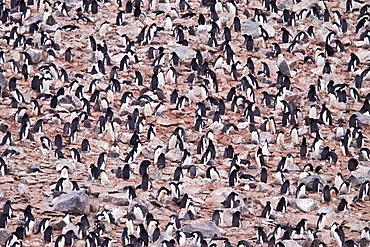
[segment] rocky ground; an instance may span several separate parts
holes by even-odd
[[[149,246],[161,246],[164,240],[176,239],[176,230],[165,232],[173,214],[180,218],[181,226],[178,230],[189,234],[184,246],[197,246],[191,234],[198,230],[202,232],[208,245],[225,246],[242,246],[239,240],[247,240],[251,246],[268,246],[255,237],[260,226],[274,247],[271,237],[287,246],[317,246],[322,241],[328,246],[339,246],[332,232],[337,228],[344,229],[346,246],[352,246],[350,240],[368,247],[368,188],[363,197],[359,196],[360,189],[369,178],[369,162],[366,153],[369,119],[367,105],[368,84],[367,75],[369,50],[366,38],[359,37],[368,30],[367,19],[361,27],[360,9],[367,15],[366,3],[353,2],[347,11],[345,2],[331,1],[276,2],[277,12],[267,8],[260,1],[236,2],[237,14],[233,12],[233,2],[217,2],[215,9],[218,16],[216,23],[220,30],[216,35],[218,46],[208,44],[211,27],[210,7],[188,0],[189,8],[180,9],[182,2],[159,2],[156,7],[145,1],[140,2],[141,14],[128,13],[127,1],[118,4],[114,1],[98,2],[98,13],[93,13],[94,0],[86,10],[82,1],[66,0],[27,5],[23,13],[23,4],[11,6],[15,1],[2,3],[1,48],[1,93],[0,112],[2,144],[0,148],[7,172],[0,174],[0,209],[9,199],[14,211],[5,228],[0,230],[0,244],[4,245],[9,236],[20,226],[25,226],[24,209],[31,204],[36,225],[44,218],[50,218],[54,239],[72,229],[78,235],[77,224],[85,213],[90,223],[88,233],[104,225],[100,238],[110,238],[111,246],[122,246],[122,234],[137,203],[158,220],[161,237],[156,241],[150,240]],[[136,108],[145,119],[143,127],[135,130],[142,144],[136,158],[126,160],[133,147],[130,141],[135,132],[126,125]],[[304,233],[289,234],[291,239],[284,239],[273,231],[280,225],[286,230],[293,229],[301,219],[308,219]],[[43,233],[31,234],[18,241],[25,246],[54,246],[46,241]],[[227,64],[227,53],[222,50],[225,45],[225,26],[231,30],[231,39],[228,43],[234,54],[236,77],[231,74],[231,63]],[[197,145],[204,136],[209,144],[211,139],[216,151],[210,162],[203,160],[207,147],[197,154]],[[148,173],[152,186],[145,191],[138,165],[144,160],[150,160]],[[283,26],[294,38],[301,30],[306,35],[288,52],[292,39],[282,44]],[[97,179],[92,178],[90,164],[98,165],[98,157],[105,152],[106,160]],[[328,203],[322,200],[322,190],[325,185],[341,190]],[[171,191],[171,182],[181,182],[180,196],[170,192],[163,197],[157,195],[162,186]],[[200,64],[192,71],[191,63],[198,50],[211,71],[203,71]],[[226,103],[226,111],[219,122],[213,120],[218,108],[209,97]],[[195,127],[200,101],[207,107],[200,130]],[[61,192],[56,187],[64,166],[68,166],[68,177]],[[75,135],[64,132],[65,124],[72,123],[77,116],[79,129]],[[176,88],[179,96],[186,96],[189,100],[180,108],[178,100],[171,103],[170,98]],[[256,152],[267,144],[269,153],[262,156],[267,166],[260,167]],[[281,173],[290,183],[290,193],[280,194],[282,182],[277,178]],[[128,179],[118,178],[116,170],[130,164],[131,173]],[[321,155],[326,146],[339,157],[336,163]],[[348,190],[334,181],[338,172],[352,185]],[[348,129],[352,138],[347,144],[350,153],[344,153],[340,146]],[[215,210],[223,210],[222,222],[217,226],[211,219]],[[317,221],[322,211],[328,215],[324,229],[317,229]],[[232,208],[224,205],[231,192],[237,193],[237,202]],[[55,157],[57,146],[55,139],[58,134],[63,138],[60,149],[65,158]],[[105,73],[97,66],[103,59],[104,48],[112,63],[104,65]],[[144,27],[155,35],[141,42],[138,37]],[[332,125],[324,123],[323,103],[330,110]],[[184,128],[186,138],[177,136],[172,146],[171,137],[178,127]],[[277,173],[279,161],[291,154],[293,163],[284,163],[284,169]],[[296,25],[288,25],[284,18],[283,12],[295,15]],[[278,43],[287,66],[283,66],[274,49],[274,43]],[[286,212],[277,212],[276,207],[283,196],[287,202]],[[254,44],[253,50],[247,50],[244,35],[252,35]],[[233,147],[236,159],[224,157],[224,153],[229,144]],[[299,140],[295,143],[290,134],[294,124],[298,125]],[[272,207],[271,217],[260,217],[269,200]],[[105,217],[95,217],[107,209],[115,219],[115,225]],[[303,9],[319,11],[319,16],[301,17]],[[239,179],[230,187],[229,177],[236,166]],[[297,198],[296,189],[303,182],[307,188],[305,195]],[[209,178],[206,171],[213,164],[220,176]],[[154,67],[159,64],[159,85],[153,85]],[[156,127],[156,136],[149,141],[147,134],[150,124]],[[348,71],[352,53],[356,54],[360,62]],[[41,89],[32,88],[32,83],[38,75],[43,80]],[[273,96],[271,106],[264,105],[263,91]],[[156,151],[164,154],[165,167],[159,168]],[[308,155],[301,155],[303,136],[308,141]],[[322,182],[318,192],[312,192],[312,184],[316,177]],[[182,166],[183,179],[174,181],[175,169]],[[318,118],[320,138],[309,127]],[[232,24],[236,15],[242,24],[240,31],[235,31]],[[291,87],[278,81],[278,72],[291,81]],[[240,226],[233,226],[232,218],[236,212],[240,212]],[[125,92],[132,92],[131,101],[122,104],[121,99]],[[265,127],[271,116],[276,121],[276,130]],[[360,163],[349,172],[348,162],[352,157]],[[137,199],[128,198],[128,186],[135,188]],[[257,78],[258,88],[251,81],[241,83],[244,76]],[[98,119],[111,113],[113,117],[100,126]],[[85,246],[87,237],[75,240],[74,246]],[[270,37],[264,41],[259,32],[260,24]],[[72,222],[64,227],[60,223],[67,213]],[[137,85],[135,71],[143,75],[143,85]],[[81,143],[87,138],[91,149],[83,152]],[[75,161],[72,151],[73,147],[80,152],[81,161]],[[261,181],[261,168],[267,168],[267,182]],[[187,194],[191,202],[182,207],[179,201]],[[43,124],[42,131],[32,131],[40,118]],[[314,100],[310,98],[309,85],[316,85]],[[345,199],[349,208],[339,212],[338,206]],[[261,61],[269,66],[271,77],[265,75]],[[291,119],[284,127],[283,114],[289,111]],[[123,25],[117,25],[117,16],[121,11],[124,16]],[[150,46],[157,51],[154,59],[147,56]],[[348,121],[353,114],[357,114],[355,129]],[[180,64],[173,64],[172,51],[180,57]],[[330,79],[336,86],[334,92],[327,92]],[[190,153],[190,160],[183,162],[184,148]],[[101,47],[96,50],[92,48],[90,36]],[[126,66],[120,66],[126,54],[131,62]],[[65,52],[71,46],[72,60],[66,59]],[[331,65],[331,73],[323,73],[324,64]],[[357,144],[359,131],[365,138],[363,144]],[[253,122],[244,111],[249,107],[253,113]],[[142,223],[147,224],[136,214],[135,227]],[[345,50],[340,52],[335,40],[341,41]],[[171,68],[176,71],[177,81],[171,80]],[[79,190],[73,190],[70,181],[78,182]],[[259,21],[258,12],[265,14],[266,22]],[[205,26],[198,22],[201,13],[206,19]],[[188,44],[178,42],[181,31]],[[334,54],[326,55],[328,45],[334,48]],[[248,58],[254,63],[254,70],[246,66]],[[29,135],[22,136],[22,126],[29,129]],[[223,57],[222,65],[213,64],[219,56]],[[187,82],[191,72],[196,75],[194,82]],[[231,101],[227,99],[233,88],[237,89]],[[334,32],[333,41],[326,41],[329,32]],[[154,110],[158,104],[164,104],[161,113]],[[307,163],[312,163],[313,171],[303,169]],[[346,103],[339,100],[341,91],[345,93]],[[259,139],[252,137],[254,127],[258,131]],[[309,26],[313,26],[314,36],[307,34]],[[35,33],[30,33],[30,26],[39,26]],[[289,105],[290,111],[281,107],[282,101]],[[294,120],[294,109],[299,109],[300,115]],[[41,112],[37,112],[34,99],[41,106]],[[163,48],[163,60],[159,58],[159,47]],[[254,179],[244,179],[243,174],[251,174]],[[325,21],[325,8],[331,16]],[[362,85],[355,84],[355,78],[361,79]],[[86,109],[86,101],[91,106],[90,114]],[[67,7],[67,15],[62,9],[63,2]],[[118,80],[119,90],[116,86],[111,78]],[[336,11],[341,14],[341,21],[336,18]],[[50,138],[51,147],[47,143],[43,137]],[[322,171],[314,172],[317,166],[322,166]],[[344,19],[349,26],[343,31]],[[356,99],[353,92],[358,92],[360,99]],[[345,132],[337,134],[342,125]],[[204,95],[204,85],[208,90],[208,95]],[[57,106],[53,106],[52,100],[58,100]],[[320,140],[316,150],[312,145]],[[309,229],[317,234],[313,239]],[[218,91],[212,86],[217,81]],[[33,62],[27,62],[27,53]],[[100,96],[94,100],[97,90]],[[27,67],[28,75],[22,73]]]

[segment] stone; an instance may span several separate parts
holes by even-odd
[[[282,10],[286,10],[284,9],[291,10],[294,6],[295,5],[291,2],[286,1],[282,1],[278,6],[279,9]]]
[[[90,204],[88,196],[82,191],[74,191],[67,194],[63,194],[60,196],[52,200],[51,205],[52,206],[54,206],[54,210],[60,211],[73,214],[89,214],[90,210]]]
[[[260,24],[257,22],[254,21],[250,19],[246,21],[242,24],[241,31],[242,29],[242,34],[245,34],[250,35],[255,39],[259,38],[259,31],[258,29]]]
[[[210,238],[214,236],[216,234],[217,236],[221,236],[220,230],[218,228],[215,224],[214,222],[208,221],[194,221],[189,224],[190,225],[185,225],[182,229],[183,232],[191,233],[195,231],[199,231],[202,232],[203,236],[206,238]]]
[[[81,109],[83,107],[83,103],[74,95],[68,94],[64,95],[62,95],[58,97],[58,104],[60,104],[60,106],[68,110],[68,111],[72,111]]]
[[[278,63],[278,68],[280,72],[284,75],[289,76],[287,77],[291,77],[290,67],[289,66],[287,62],[285,61],[287,60],[283,60],[279,65]]]
[[[283,243],[285,247],[302,247],[302,245],[298,244],[296,241],[292,240],[283,240],[282,243]]]
[[[65,159],[61,159],[63,160],[58,160],[57,162],[56,169],[57,171],[61,171],[65,165],[66,166],[68,167],[68,173],[71,174],[75,172],[76,170],[76,164],[73,162],[71,162]]]
[[[143,147],[141,151],[141,155],[146,159],[152,159],[150,160],[154,159],[154,150],[149,148],[150,147]]]
[[[268,184],[260,182],[257,184],[257,186],[256,191],[259,192],[266,192],[270,189],[268,185]]]
[[[0,86],[3,90],[6,89],[7,89],[7,80],[2,72],[1,74],[0,72]]]
[[[113,194],[105,193],[101,193],[100,195],[99,193],[98,199],[103,202],[112,202],[116,204],[122,205],[125,204],[129,205],[129,203],[127,197],[127,193],[111,193]]]
[[[289,200],[289,204],[293,207],[298,209],[302,211],[308,213],[306,212],[311,212],[319,208],[315,200],[313,199],[307,198],[295,199],[295,198]]]
[[[176,52],[180,59],[184,61],[189,61],[193,58],[195,57],[195,50],[189,47],[183,46],[179,46],[171,50],[171,52]]]
[[[165,158],[173,162],[180,162],[182,158],[182,154],[183,155],[181,150],[177,148],[175,148],[170,150],[165,154]]]
[[[334,217],[336,213],[335,212],[333,208],[331,207],[322,207],[318,210],[318,214],[325,213],[327,214],[327,218],[329,218]]]
[[[314,180],[317,178],[319,179],[322,185],[323,188],[326,184],[326,182],[320,175],[314,174],[303,178],[299,180],[298,184],[303,183],[306,185],[307,189],[308,190],[312,190],[312,185]]]
[[[109,143],[105,141],[103,141],[99,139],[93,139],[89,140],[89,141],[92,151],[97,152],[102,152],[100,151],[104,150],[108,151],[109,149]]]
[[[5,245],[6,240],[12,235],[12,232],[10,230],[6,229],[0,229],[0,244],[1,246]]]
[[[18,192],[22,192],[20,193],[28,191],[28,187],[24,184],[23,183],[19,183],[18,186]]]
[[[42,51],[35,49],[30,49],[26,50],[31,57],[33,64],[37,64],[41,62],[43,58],[43,54]]]
[[[361,114],[360,112],[356,112],[354,113],[357,117],[357,119],[361,124],[366,125],[364,124],[369,124],[370,122],[370,116],[364,115],[366,114]]]
[[[268,33],[269,37],[269,38],[273,38],[274,37],[276,33],[274,27],[267,23],[263,23],[262,26],[266,31]]]

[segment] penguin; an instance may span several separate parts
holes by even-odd
[[[263,244],[263,243],[267,243],[268,241],[267,236],[262,227],[257,227],[257,242]]]
[[[262,167],[260,175],[260,182],[267,183],[268,174],[267,173],[267,169],[264,167]]]
[[[300,235],[303,235],[305,232],[307,223],[307,219],[304,219],[304,218],[300,220],[297,224],[295,230],[296,228],[296,233]]]
[[[0,215],[0,228],[2,228],[6,229],[7,227],[9,217],[8,215],[3,213],[3,214]]]
[[[357,159],[353,158],[352,158],[348,160],[347,164],[347,168],[350,172],[355,171],[358,167],[359,163]]]
[[[220,178],[219,172],[217,170],[215,166],[210,166],[209,168],[208,166],[206,173],[206,177],[211,179],[214,180],[219,180]]]
[[[280,190],[280,194],[285,195],[286,195],[290,194],[290,182],[289,180],[285,180],[282,185]]]
[[[324,229],[326,225],[327,213],[323,212],[321,213],[320,214],[318,220],[316,224],[316,225],[317,230],[321,230],[320,231],[324,230]]]
[[[232,227],[238,227],[238,229],[241,225],[241,212],[239,211],[237,211],[233,213],[232,220]]]
[[[49,226],[45,229],[44,234],[44,238],[43,238],[45,242],[53,242],[53,230],[52,226]]]
[[[271,203],[272,202],[268,201],[267,200],[266,205],[262,211],[261,216],[262,217],[268,219],[270,218],[272,207],[271,208]]]
[[[344,230],[343,232],[342,226],[337,227],[333,222],[333,225],[331,231],[333,235],[335,240],[336,240],[337,246],[342,247],[344,243],[345,237]]]
[[[297,188],[296,193],[296,198],[304,198],[308,197],[306,195],[306,185],[304,183],[300,183]]]
[[[64,57],[66,62],[71,62],[72,60],[72,56],[73,58],[72,53],[72,49],[73,49],[72,47],[68,47],[65,52]]]
[[[287,202],[284,196],[282,197],[281,197],[277,205],[275,210],[278,212],[285,213],[286,211],[287,206]]]
[[[322,200],[323,202],[327,202],[327,203],[331,201],[331,196],[330,189],[328,185],[325,185],[322,191]]]
[[[366,181],[361,184],[361,189],[360,187],[359,193],[358,200],[365,201],[365,199],[368,195],[369,196],[370,189],[369,182],[367,179]]]

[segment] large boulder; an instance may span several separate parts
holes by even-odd
[[[308,213],[306,212],[311,212],[319,208],[315,200],[314,199],[306,198],[303,198],[299,199],[293,199],[289,200],[289,204],[294,208],[296,208],[302,211]]]
[[[90,212],[90,204],[88,196],[82,191],[74,191],[67,194],[63,194],[60,196],[52,200],[51,205],[52,206],[54,206],[54,210],[60,211],[72,214],[89,214]]]
[[[218,228],[215,224],[214,222],[208,221],[203,221],[201,222],[197,221],[195,221],[190,224],[191,225],[185,225],[182,229],[183,232],[191,233],[197,231],[203,232],[202,233],[205,238],[209,238],[213,237],[216,233],[217,236],[221,236],[220,230]]]

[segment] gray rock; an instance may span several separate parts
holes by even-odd
[[[23,183],[19,183],[18,186],[18,191],[20,192],[24,192],[28,191],[28,187],[24,184]]]
[[[291,10],[294,6],[295,5],[291,2],[286,1],[282,1],[278,6],[279,9],[282,10],[286,10],[284,9]]]
[[[328,218],[334,217],[336,213],[335,212],[333,208],[331,207],[323,207],[319,209],[318,214],[325,213],[326,213]]]
[[[361,114],[360,112],[356,112],[354,113],[357,117],[357,120],[362,124],[369,124],[370,122],[370,116],[364,115],[366,114]]]
[[[301,169],[294,163],[289,165],[285,168],[289,171],[300,171]]]
[[[25,24],[29,25],[38,21],[42,21],[43,19],[43,14],[40,14],[40,15],[32,17],[31,17],[25,21]]]
[[[104,60],[102,59],[104,58],[102,53],[99,51],[94,51],[90,54],[89,59],[89,61],[93,63],[97,63],[99,59],[100,60]]]
[[[5,245],[6,240],[12,235],[12,232],[10,230],[6,229],[0,229],[0,244],[1,246]]]
[[[58,103],[59,103],[61,107],[65,108],[70,111],[78,110],[82,108],[83,106],[82,102],[74,95],[62,95],[58,97]]]
[[[298,244],[296,241],[292,240],[283,240],[282,243],[283,243],[285,247],[302,247],[302,245]]]
[[[149,148],[150,147],[143,147],[141,151],[141,155],[146,159],[154,159],[154,150]]]
[[[64,194],[52,200],[51,205],[52,206],[54,206],[54,210],[65,212],[73,214],[89,214],[90,210],[90,204],[88,196],[82,191],[73,191],[73,192],[66,194]]]
[[[99,152],[103,150],[109,150],[109,144],[108,142],[96,139],[93,139],[89,140],[92,151],[97,152]]]
[[[295,199],[295,198],[289,200],[289,204],[293,207],[298,209],[304,212],[310,212],[315,210],[319,208],[318,207],[316,201],[313,199],[307,198]]]
[[[71,174],[75,172],[76,170],[76,164],[73,162],[71,162],[67,160],[63,159],[64,160],[58,160],[57,162],[56,169],[57,171],[61,171],[65,165],[66,166],[68,167],[68,172]]]
[[[218,228],[213,222],[209,221],[194,221],[189,224],[191,225],[185,225],[182,229],[183,232],[186,232],[191,233],[195,231],[198,231],[202,232],[202,233],[205,238],[210,238],[214,236],[215,234],[218,236],[222,235],[221,234],[219,229]]]
[[[171,52],[176,52],[179,57],[182,61],[191,61],[192,58],[194,58],[196,52],[192,48],[184,46],[179,46],[171,50]]]
[[[256,191],[259,192],[266,192],[271,188],[265,183],[259,182],[257,185]]]
[[[255,39],[259,38],[259,31],[258,29],[260,24],[259,23],[254,21],[250,19],[246,21],[242,24],[242,26],[241,31],[242,29],[242,34],[245,34],[250,35]]]
[[[99,194],[98,199],[103,202],[112,202],[116,204],[117,206],[117,204],[121,205],[126,204],[124,205],[129,205],[129,203],[127,197],[127,193],[115,193],[111,194],[105,193],[101,193],[103,194]]]
[[[308,190],[312,190],[312,185],[314,180],[317,178],[319,179],[323,187],[324,186],[326,185],[326,181],[320,176],[316,174],[312,174],[314,175],[308,176],[299,180],[298,184],[303,183],[305,184]]]
[[[290,67],[289,66],[287,62],[285,61],[287,60],[283,60],[279,65],[278,63],[278,68],[280,72],[284,75],[289,76],[287,77],[291,77]]]
[[[6,89],[7,89],[7,80],[3,74],[4,73],[0,73],[0,86],[3,90]]]
[[[173,162],[177,162],[181,161],[182,155],[182,151],[180,149],[176,148],[171,150],[170,150],[165,154],[165,158]]]
[[[267,23],[263,23],[262,26],[266,31],[268,34],[269,38],[271,38],[275,37],[276,32],[275,31],[274,27]]]
[[[42,51],[35,49],[28,49],[27,51],[31,57],[33,64],[37,64],[42,61],[43,57],[43,55]]]

